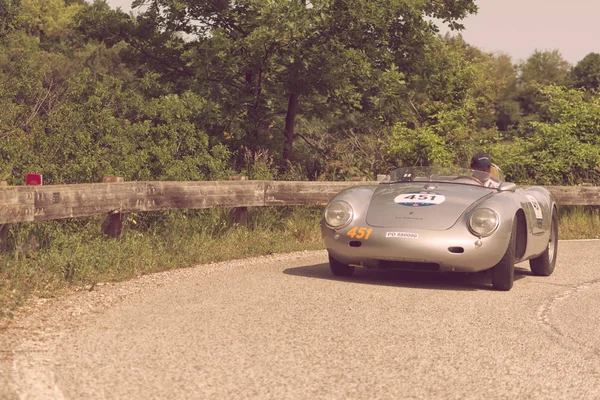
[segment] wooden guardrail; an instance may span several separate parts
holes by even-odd
[[[251,181],[235,181],[154,182],[127,182],[34,186],[0,187],[0,224],[39,221],[117,213],[129,213],[178,209],[197,209],[217,207],[241,207],[291,205],[324,205],[338,192],[347,187],[366,182],[327,182]]]
[[[237,208],[242,207],[291,205],[324,205],[339,191],[349,186],[368,183],[363,181],[346,182],[264,181],[233,180],[223,181],[165,182],[158,181],[136,182],[117,182],[82,184],[23,186],[0,186],[0,225],[12,223],[51,220],[67,218],[167,210],[176,209],[197,209],[217,207]],[[600,205],[600,187],[586,186],[548,186],[547,189],[553,194],[560,205]]]

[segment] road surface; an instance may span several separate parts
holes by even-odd
[[[0,338],[5,349],[0,356],[0,399],[504,399],[600,399],[600,241],[560,241],[557,267],[552,277],[532,277],[526,263],[518,264],[514,288],[508,292],[492,291],[489,274],[389,273],[359,270],[352,279],[331,277],[324,251],[304,252],[214,264],[156,274],[120,284],[109,284],[41,304],[19,319]]]

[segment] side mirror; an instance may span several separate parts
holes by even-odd
[[[498,188],[496,189],[501,192],[507,191],[514,192],[515,192],[517,188],[517,186],[515,183],[511,182],[502,182]]]

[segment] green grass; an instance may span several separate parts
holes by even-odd
[[[600,207],[596,206],[564,206],[559,208],[559,239],[600,239]]]
[[[261,255],[323,248],[319,228],[321,208],[286,207],[250,208],[247,227],[233,224],[227,210],[179,211],[127,215],[122,235],[117,239],[105,237],[101,232],[102,218],[75,219],[66,221],[51,221],[33,224],[14,224],[9,226],[6,250],[0,253],[0,321],[10,319],[14,311],[33,296],[52,297],[59,295],[70,288],[110,281],[121,281],[145,274],[200,264]],[[600,207],[560,207],[559,239],[600,239]]]
[[[74,286],[92,285],[99,282],[121,281],[145,274],[200,264],[254,256],[322,248],[319,224],[321,208],[281,207],[249,209],[247,226],[234,225],[227,210],[181,211],[127,215],[122,235],[117,239],[105,237],[101,232],[102,218],[94,218],[65,221],[52,221],[35,224],[16,224],[9,227],[7,250],[0,254],[0,321],[4,318],[10,319],[13,311],[33,296],[54,297]]]

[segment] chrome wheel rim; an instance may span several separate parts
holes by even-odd
[[[556,225],[553,217],[552,222],[552,223],[548,245],[548,250],[549,262],[553,262],[555,256],[556,240],[556,233],[555,235]]]

